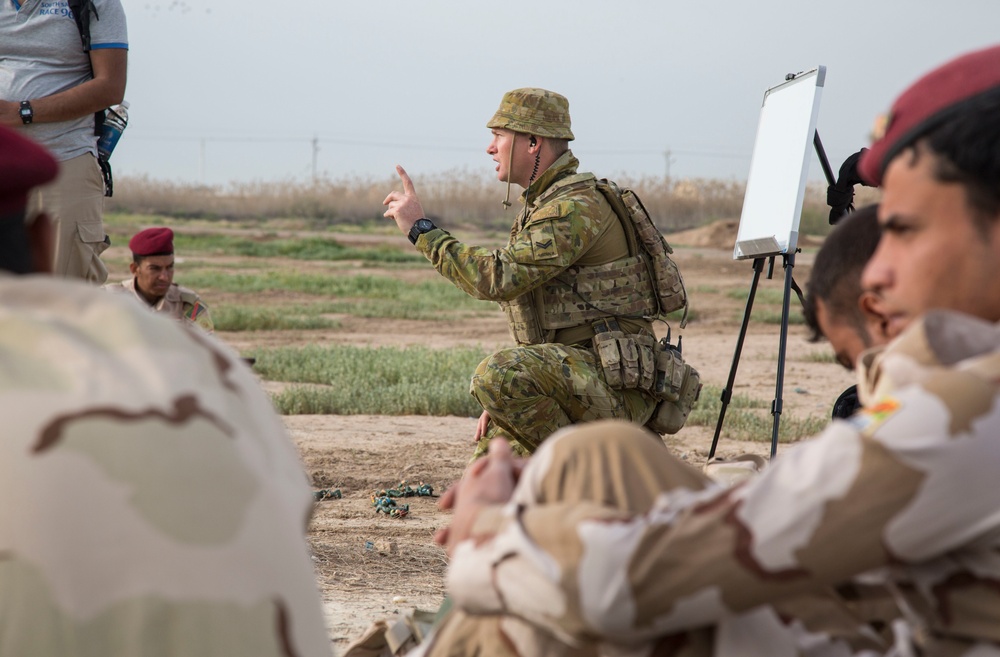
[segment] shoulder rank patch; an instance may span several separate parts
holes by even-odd
[[[532,250],[532,256],[535,261],[541,261],[556,258],[558,255],[558,250],[555,243],[555,233],[551,222],[546,221],[538,224],[532,224],[528,227]]]
[[[901,409],[902,405],[899,400],[891,397],[887,397],[873,405],[862,408],[847,420],[859,433],[872,433],[886,421]]]

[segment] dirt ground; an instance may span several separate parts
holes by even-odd
[[[409,497],[409,514],[400,520],[376,513],[370,500],[374,490],[397,486],[402,481],[431,484],[436,495],[460,477],[471,453],[476,418],[405,416],[287,416],[284,420],[316,489],[339,488],[344,498],[317,502],[309,536],[332,641],[339,651],[376,619],[390,617],[409,608],[436,609],[442,598],[446,556],[432,541],[434,531],[448,523],[448,515],[436,509],[437,498]],[[683,332],[685,358],[699,370],[704,383],[724,388],[733,360],[741,320],[752,278],[751,262],[732,260],[736,225],[722,223],[670,237],[697,316]],[[500,310],[493,316],[464,322],[393,321],[340,317],[338,329],[305,335],[219,334],[238,349],[303,341],[363,345],[422,344],[445,348],[458,343],[491,347],[511,344]],[[783,417],[827,417],[836,395],[853,382],[852,376],[834,363],[816,359],[830,347],[808,342],[805,326],[792,325],[789,332],[783,391]],[[778,370],[779,324],[750,321],[733,390],[770,403],[774,396]],[[686,428],[665,440],[675,453],[698,467],[706,461],[715,426]],[[727,438],[724,425],[718,451],[721,456],[749,452],[768,455],[770,433],[757,442],[741,442]],[[807,247],[797,258],[795,280],[805,285],[815,249]],[[772,279],[761,278],[760,289],[780,294],[783,274],[778,261]],[[406,277],[438,276],[429,266],[424,270],[406,270]],[[276,390],[281,383],[267,382],[265,386]]]

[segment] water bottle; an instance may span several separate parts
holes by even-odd
[[[100,157],[106,161],[111,155],[116,146],[121,135],[128,123],[128,110],[129,104],[127,100],[106,110],[105,119],[100,137],[99,137],[97,145]]]

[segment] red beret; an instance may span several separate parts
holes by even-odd
[[[911,145],[924,134],[936,127],[964,108],[968,102],[988,92],[1000,93],[1000,45],[966,54],[954,59],[925,75],[913,84],[897,98],[888,114],[878,118],[873,135],[874,143],[860,159],[859,172],[866,182],[876,186],[881,184],[884,172],[890,161],[905,148]]]
[[[173,254],[173,232],[170,228],[162,227],[153,227],[141,231],[132,237],[129,243],[130,249],[134,255],[141,256],[164,255]]]
[[[51,181],[58,175],[59,164],[46,149],[9,128],[0,126],[0,217],[22,212],[25,208],[29,191],[33,188]]]

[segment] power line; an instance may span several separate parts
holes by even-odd
[[[188,135],[150,135],[137,131],[129,135],[131,141],[176,142],[211,143],[266,143],[309,144],[314,150],[324,144],[408,150],[420,150],[432,152],[459,152],[466,153],[472,150],[479,150],[481,145],[474,146],[444,146],[433,143],[417,143],[387,142],[315,136],[309,137],[218,136],[212,137],[199,137]],[[672,148],[668,151],[672,155],[721,158],[746,159],[750,158],[750,153],[704,149],[679,149]],[[630,156],[649,155],[662,156],[664,152],[658,149],[599,149],[585,148],[587,155],[606,156]]]

